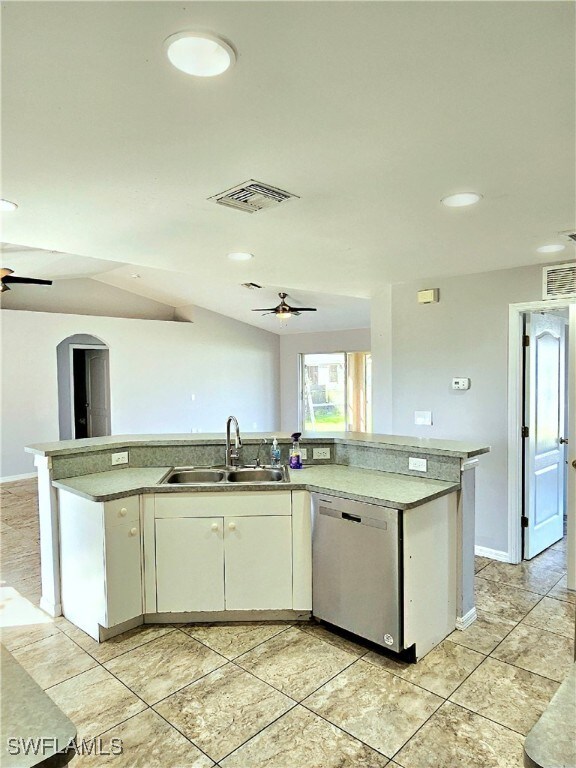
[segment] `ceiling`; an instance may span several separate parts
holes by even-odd
[[[88,277],[176,306],[196,304],[278,333],[368,326],[370,297],[388,283],[563,261],[574,257],[570,246],[561,255],[542,256],[535,249],[575,226],[574,4],[570,2],[170,2],[6,2],[2,4],[2,197],[19,203],[16,213],[2,214],[3,240],[32,250],[4,254],[3,263],[39,277]],[[229,39],[238,52],[236,66],[218,78],[192,78],[172,68],[163,51],[163,40],[182,29],[207,30]],[[252,178],[298,195],[270,210],[249,214],[219,206],[206,198]],[[251,312],[253,306],[273,306],[281,289],[295,302],[320,309],[281,325],[276,318]],[[446,209],[439,200],[452,192],[478,190],[485,198],[472,208]],[[226,253],[247,250],[256,257],[249,262],[230,262]],[[249,280],[265,287],[256,292],[240,286]]]

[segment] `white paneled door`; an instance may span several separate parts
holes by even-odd
[[[564,318],[551,314],[536,312],[526,314],[526,334],[528,342],[525,357],[525,411],[524,424],[529,429],[524,441],[524,513],[526,525],[524,532],[524,559],[531,559],[563,536],[564,495],[565,491],[565,338],[566,329]]]
[[[110,413],[108,393],[109,389],[108,350],[86,350],[86,380],[88,435],[90,437],[110,435]]]

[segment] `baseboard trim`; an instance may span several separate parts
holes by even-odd
[[[262,621],[285,621],[308,620],[311,614],[310,610],[298,610],[286,609],[284,610],[220,611],[208,612],[198,612],[150,613],[144,615],[144,624],[154,624],[159,623],[163,624],[221,622]]]
[[[511,562],[508,552],[488,548],[479,546],[475,546],[475,555],[480,556],[499,561],[508,563]]]
[[[40,609],[47,613],[49,615],[54,618],[62,615],[62,607],[60,603],[54,603],[48,600],[43,597],[41,597],[39,605]]]
[[[0,477],[0,484],[22,480],[33,479],[37,477],[37,472],[33,472],[24,474],[10,476]]]
[[[456,629],[460,630],[464,630],[472,624],[477,618],[477,614],[476,607],[472,607],[463,617],[457,617],[456,622]]]

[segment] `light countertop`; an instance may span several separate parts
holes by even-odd
[[[73,751],[58,757],[56,753],[65,748],[76,736],[76,727],[3,646],[0,646],[0,661],[2,681],[1,720],[1,741],[0,764],[14,768],[25,768],[42,764],[45,760],[52,759],[51,766],[61,766],[68,762],[74,755]],[[37,740],[43,737],[47,740],[40,755],[31,750],[26,754],[21,744],[32,739]],[[13,755],[19,745],[21,749]]]
[[[538,721],[527,735],[524,746],[525,756],[525,765],[531,768],[574,768],[576,764],[576,664],[575,664]]]
[[[423,453],[470,458],[488,452],[489,447],[470,442],[418,437],[352,432],[303,432],[300,440],[303,445],[314,442],[323,444],[346,443],[362,446],[375,446],[389,450],[405,451],[408,447]],[[26,447],[26,452],[44,456],[62,456],[123,447],[146,446],[223,445],[225,441],[224,433],[207,433],[205,434],[176,434],[122,435],[34,444]],[[290,433],[264,433],[242,432],[242,440],[245,444],[258,443],[264,437],[270,442],[276,436],[280,443],[291,443]]]
[[[55,486],[93,501],[102,502],[140,493],[173,493],[305,490],[337,495],[349,499],[402,509],[409,509],[459,489],[460,485],[455,483],[340,465],[331,464],[306,467],[300,470],[290,469],[290,483],[233,484],[229,483],[196,486],[159,484],[170,468],[166,467],[121,469],[53,481]]]

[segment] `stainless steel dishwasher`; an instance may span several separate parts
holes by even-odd
[[[402,622],[402,514],[399,510],[350,500],[323,494],[313,494],[313,616],[398,652],[403,651]]]

